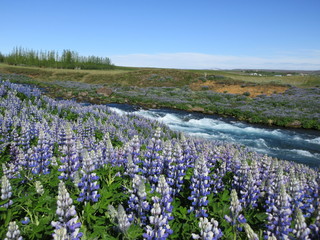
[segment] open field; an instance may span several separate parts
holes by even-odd
[[[198,70],[162,69],[152,68],[140,68],[116,67],[112,70],[97,70],[61,69],[45,68],[31,67],[15,66],[4,64],[0,64],[0,71],[3,73],[13,73],[26,75],[41,81],[53,81],[57,80],[62,81],[76,81],[88,83],[110,84],[114,85],[147,87],[150,86],[176,86],[178,87],[188,85],[200,81],[206,82],[207,81],[222,84],[237,85],[245,83],[266,84],[270,87],[270,85],[291,85],[301,87],[310,87],[320,85],[320,75],[312,74],[301,76],[302,75],[282,76],[274,76],[280,74],[270,74],[266,76],[254,76],[238,71]]]

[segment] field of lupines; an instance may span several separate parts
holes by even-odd
[[[72,101],[57,101],[41,95],[40,90],[2,80],[0,87],[0,160],[1,164],[0,239],[182,239],[320,239],[320,177],[318,169],[312,169],[304,165],[275,159],[257,154],[242,146],[196,139],[172,131],[160,123],[132,115],[120,116],[101,105],[85,106]]]

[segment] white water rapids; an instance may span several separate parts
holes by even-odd
[[[218,116],[165,109],[139,109],[129,105],[119,104],[108,104],[111,110],[120,114],[131,113],[160,121],[168,125],[171,129],[183,132],[192,136],[202,137],[207,139],[238,143],[251,148],[257,152],[279,158],[280,159],[288,160],[306,164],[312,167],[320,167],[320,131],[293,129],[288,129],[256,125],[246,123],[227,118],[223,118]]]

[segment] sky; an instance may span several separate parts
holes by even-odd
[[[60,52],[64,49],[74,50],[83,56],[93,56],[109,57],[114,64],[121,66],[178,68],[193,69],[234,69],[238,68],[261,69],[320,70],[320,0],[270,0],[266,1],[250,0],[197,0],[160,0],[101,0],[83,1],[63,0],[47,1],[0,0],[0,14],[1,18],[0,37],[0,53],[9,54],[16,47],[37,50],[55,50]]]

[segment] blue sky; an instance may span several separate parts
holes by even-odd
[[[185,1],[169,0],[156,1],[152,0],[143,0],[75,1],[71,0],[43,1],[17,1],[2,0],[1,5],[0,52],[7,54],[16,46],[37,50],[59,50],[68,49],[73,50],[84,56],[92,55],[106,57],[110,57],[114,64],[125,66],[214,69],[251,68],[296,69],[316,70],[320,68],[320,0],[271,0],[267,1],[231,0],[218,1],[214,0]]]

